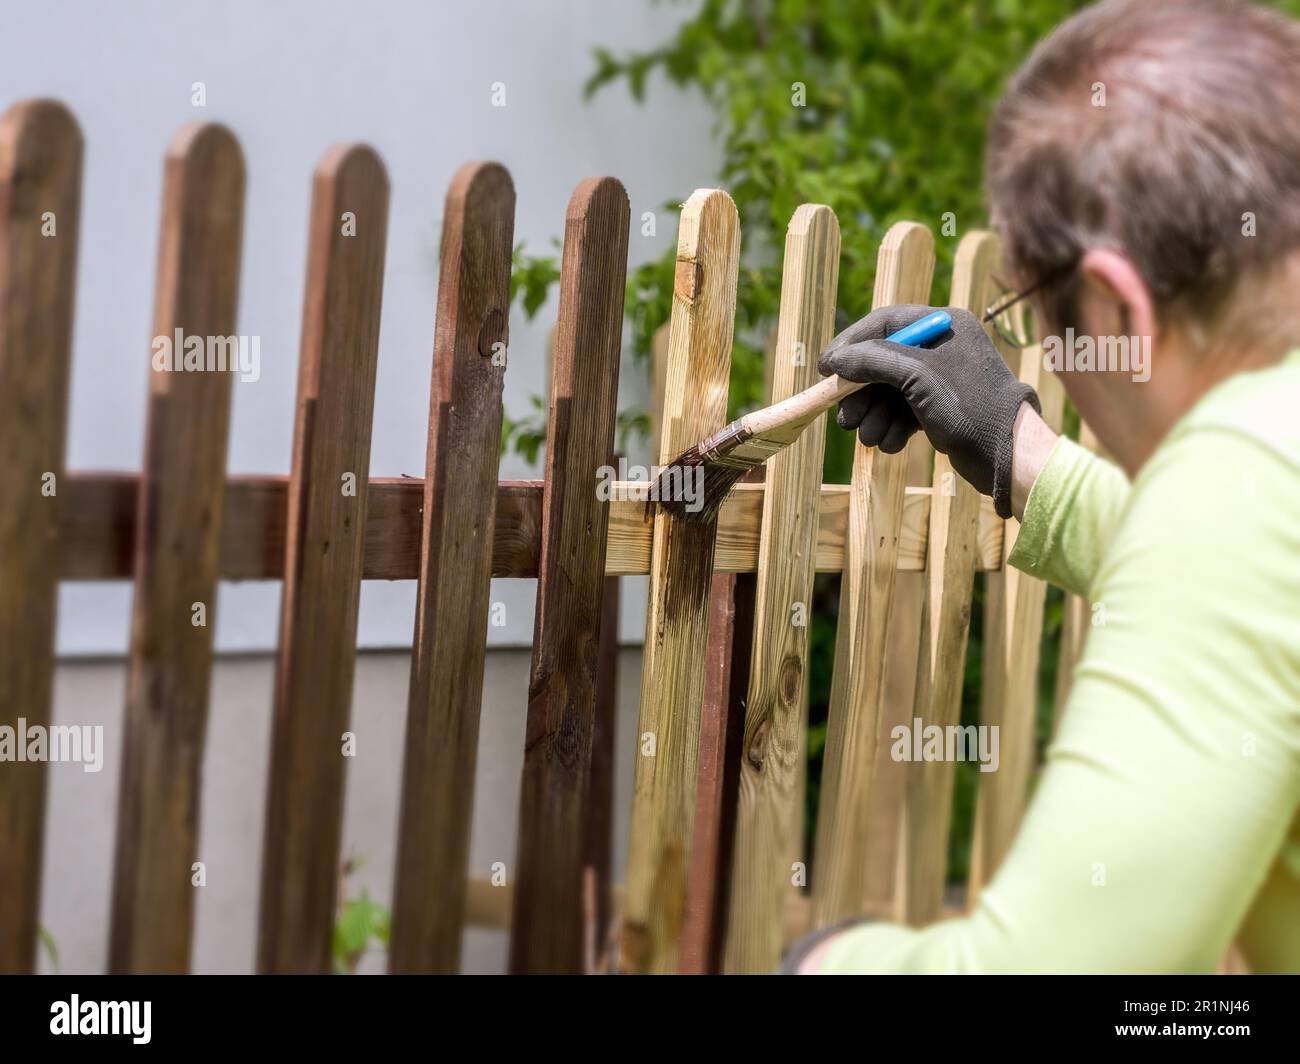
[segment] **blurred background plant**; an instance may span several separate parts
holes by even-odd
[[[332,974],[356,974],[365,954],[372,950],[387,951],[390,939],[390,911],[388,907],[375,901],[364,888],[358,897],[350,897],[352,878],[363,863],[359,858],[350,857],[341,862],[338,906],[332,940]]]

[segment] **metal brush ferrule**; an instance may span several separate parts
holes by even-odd
[[[724,466],[736,464],[729,459],[729,455],[737,447],[752,437],[752,432],[745,427],[743,419],[738,419],[712,435],[700,445],[699,451],[701,459],[705,462]],[[746,468],[753,463],[746,462],[737,464],[742,468]]]

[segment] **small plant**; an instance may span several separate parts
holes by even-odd
[[[340,878],[339,910],[334,928],[332,944],[332,966],[334,974],[355,974],[365,953],[373,947],[387,950],[390,940],[390,913],[387,907],[375,902],[363,887],[359,897],[348,898],[348,880],[361,865],[360,859],[350,858],[343,862]]]

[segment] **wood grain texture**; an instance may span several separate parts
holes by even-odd
[[[711,589],[706,675],[702,707],[694,817],[678,971],[682,974],[714,974],[720,971],[728,905],[744,721],[744,703],[750,673],[756,574],[714,573]],[[747,473],[761,475],[761,469]]]
[[[604,970],[616,960],[611,954],[616,944],[612,921],[612,852],[615,817],[614,800],[615,759],[618,698],[618,625],[620,606],[620,578],[605,577],[603,584],[588,789],[583,811],[583,871],[584,971],[590,975]]]
[[[864,910],[901,917],[901,897],[898,893],[907,766],[892,759],[889,742],[878,743],[863,832],[869,840],[865,885]],[[922,626],[922,607],[926,589],[923,572],[903,563],[903,542],[900,538],[899,572],[895,581],[893,612],[887,639],[884,679],[885,691],[878,728],[879,736],[888,737],[896,726],[913,722]],[[906,492],[911,493],[921,483],[930,488],[934,451],[924,433],[916,433],[906,448]]]
[[[195,898],[191,866],[197,859],[201,770],[207,720],[233,368],[178,372],[152,364],[165,347],[151,350],[148,422],[136,522],[135,587],[115,856],[108,966],[113,974],[188,972]],[[187,339],[235,338],[245,177],[242,154],[234,136],[221,125],[193,123],[180,131],[166,150],[153,335],[173,343],[179,329]],[[194,624],[195,603],[206,611],[201,624]]]
[[[262,875],[257,967],[267,973],[327,973],[337,894],[345,770],[342,742],[350,722],[358,602],[362,572],[372,417],[388,213],[388,181],[381,158],[369,147],[343,144],[327,151],[314,174],[293,457],[289,492],[279,654],[275,690]],[[344,213],[355,216],[355,235],[345,234]]]
[[[475,163],[461,168],[452,180],[444,212],[417,601],[393,907],[390,971],[456,973],[459,962],[487,626],[505,359],[498,357],[507,336],[515,193],[509,173],[497,163]]]
[[[649,414],[650,418],[650,454],[658,457],[662,452],[662,424],[666,391],[667,372],[669,360],[669,341],[671,330],[671,322],[666,322],[658,328],[652,336],[651,347],[650,374],[651,402]]]
[[[822,926],[860,913],[865,901],[868,842],[864,831],[885,691],[885,672],[900,542],[904,525],[908,453],[888,454],[856,444],[830,704],[812,886],[814,926]],[[902,222],[890,228],[880,249],[873,305],[928,303],[934,262],[933,237],[924,226]]]
[[[908,730],[933,726],[943,729],[959,724],[975,569],[981,495],[954,471],[947,455],[935,454],[927,558],[915,692]],[[919,926],[933,921],[942,911],[951,818],[955,763],[948,760],[914,762],[906,765],[901,859],[901,915],[908,923]],[[963,237],[956,251],[949,305],[982,314],[995,295],[992,275],[1000,256],[999,240],[992,232],[974,231]],[[881,731],[880,746],[891,745],[889,732]]]
[[[60,494],[64,491],[64,451],[80,203],[82,136],[74,116],[53,100],[33,100],[15,104],[0,119],[0,499],[0,726],[48,726],[50,722],[59,558]],[[0,974],[29,972],[35,969],[47,775],[45,761],[5,763],[0,781]]]
[[[782,953],[781,915],[802,847],[803,773],[807,726],[808,628],[812,606],[817,520],[826,426],[824,415],[809,425],[800,438],[766,462],[766,489],[760,537],[751,668],[745,710],[736,830],[723,968],[727,973],[764,973],[776,970]],[[838,221],[829,207],[805,204],[797,209],[787,230],[777,341],[772,367],[771,401],[779,402],[817,383],[816,358],[834,334],[840,242]]]
[[[605,562],[608,507],[597,494],[598,470],[610,462],[615,424],[630,210],[624,186],[613,178],[590,178],[579,185],[568,206],[548,421],[540,562],[519,815],[515,903],[509,966],[514,974],[583,972],[582,872],[584,865],[584,811],[589,781]]]
[[[655,513],[648,603],[621,958],[622,970],[641,973],[676,971],[682,922],[697,770],[698,745],[708,619],[708,601],[716,532],[714,522],[675,520],[662,511]],[[725,424],[740,240],[736,207],[726,192],[698,189],[682,207],[679,235],[660,459],[662,465]]]
[[[60,490],[59,577],[65,581],[130,579],[133,573],[132,549],[138,479],[133,473],[67,473]],[[283,476],[234,475],[227,478],[219,576],[230,581],[279,579],[284,567],[288,482]],[[367,580],[416,579],[418,572],[424,478],[374,478],[370,479],[362,576]],[[492,576],[528,578],[537,576],[541,547],[542,481],[499,481],[497,486],[493,533]],[[714,566],[718,572],[754,572],[757,565],[765,486],[737,484],[720,512]],[[643,575],[649,572],[653,519],[643,502],[624,499],[609,503],[606,575]],[[843,567],[850,494],[850,485],[822,484],[819,504],[815,559],[817,572],[840,572]],[[925,564],[931,487],[906,487],[897,561],[900,573],[921,571]],[[1003,525],[986,497],[980,504],[978,569],[982,571],[1001,569]]]
[[[1005,564],[1019,529],[1015,519],[1005,522],[1003,570],[990,576],[986,583],[981,692],[981,725],[1000,727],[1000,770],[979,775],[968,896],[972,901],[992,877],[1016,834],[1027,800],[1029,781],[1037,758],[1038,672],[1046,584]],[[1060,382],[1044,368],[1041,348],[1033,346],[1020,351],[1005,348],[1003,354],[1021,379],[1038,390],[1044,420],[1059,433],[1063,414],[1064,392]]]

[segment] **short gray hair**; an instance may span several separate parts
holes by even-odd
[[[1145,279],[1161,316],[1185,315],[1202,324],[1211,321],[1244,276],[1257,275],[1300,246],[1300,25],[1280,13],[1242,0],[1106,0],[1075,15],[1042,41],[1012,79],[991,121],[985,170],[994,223],[1002,233],[1008,261],[1024,283],[1065,277],[1044,289],[1044,304],[1057,327],[1077,324],[1076,286],[1068,269],[1090,248],[1109,247],[1130,257]]]

